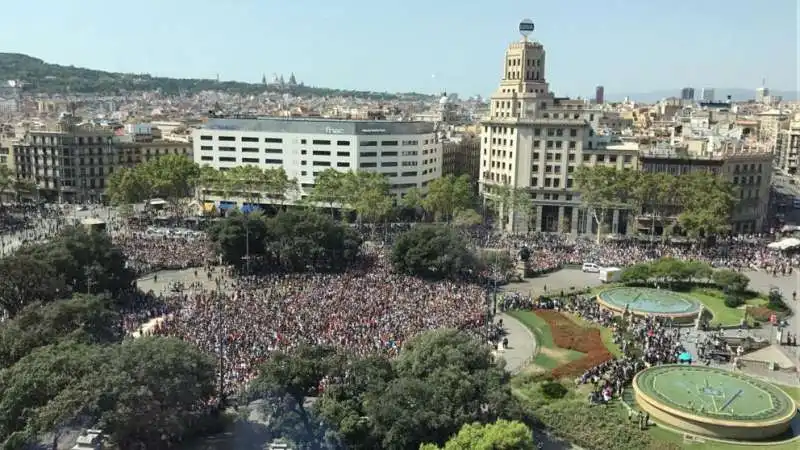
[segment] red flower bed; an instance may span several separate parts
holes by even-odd
[[[775,311],[763,306],[748,306],[746,309],[747,315],[757,321],[762,322],[768,322],[770,318],[773,314],[777,316],[780,320],[784,318],[788,315],[786,312]]]
[[[580,326],[561,313],[551,310],[535,310],[535,313],[546,321],[550,328],[554,343],[558,347],[576,351],[587,354],[583,357],[558,367],[552,371],[553,378],[572,377],[580,375],[590,368],[612,359],[613,355],[608,351],[603,343],[599,330]]]

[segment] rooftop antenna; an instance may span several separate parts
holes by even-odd
[[[530,34],[534,31],[535,27],[533,21],[530,19],[523,19],[519,25],[519,31],[522,36],[524,41],[527,42]]]

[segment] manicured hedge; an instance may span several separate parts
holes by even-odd
[[[552,371],[552,376],[557,379],[564,377],[575,377],[583,374],[586,370],[613,359],[613,355],[608,351],[603,343],[599,330],[595,328],[582,327],[561,313],[553,310],[545,310],[539,309],[534,312],[548,323],[553,339],[554,344],[558,347],[585,353],[584,357],[560,366]]]

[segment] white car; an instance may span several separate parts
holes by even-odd
[[[584,272],[591,273],[599,273],[601,269],[601,267],[596,264],[592,263],[583,263],[582,267],[582,271]]]

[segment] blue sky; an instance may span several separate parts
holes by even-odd
[[[492,93],[502,72],[503,51],[510,42],[518,39],[517,25],[522,18],[531,17],[537,29],[532,36],[546,46],[548,61],[547,78],[558,95],[592,96],[595,84],[605,85],[607,94],[644,92],[690,86],[757,88],[764,77],[773,89],[798,90],[798,49],[800,16],[798,0],[672,0],[668,2],[631,0],[426,0],[391,2],[356,0],[224,0],[144,0],[120,2],[92,0],[29,0],[3,2],[0,25],[0,51],[25,53],[52,62],[108,70],[181,77],[196,77],[259,81],[263,73],[294,73],[307,84],[352,89],[433,92],[445,90],[467,95]]]

